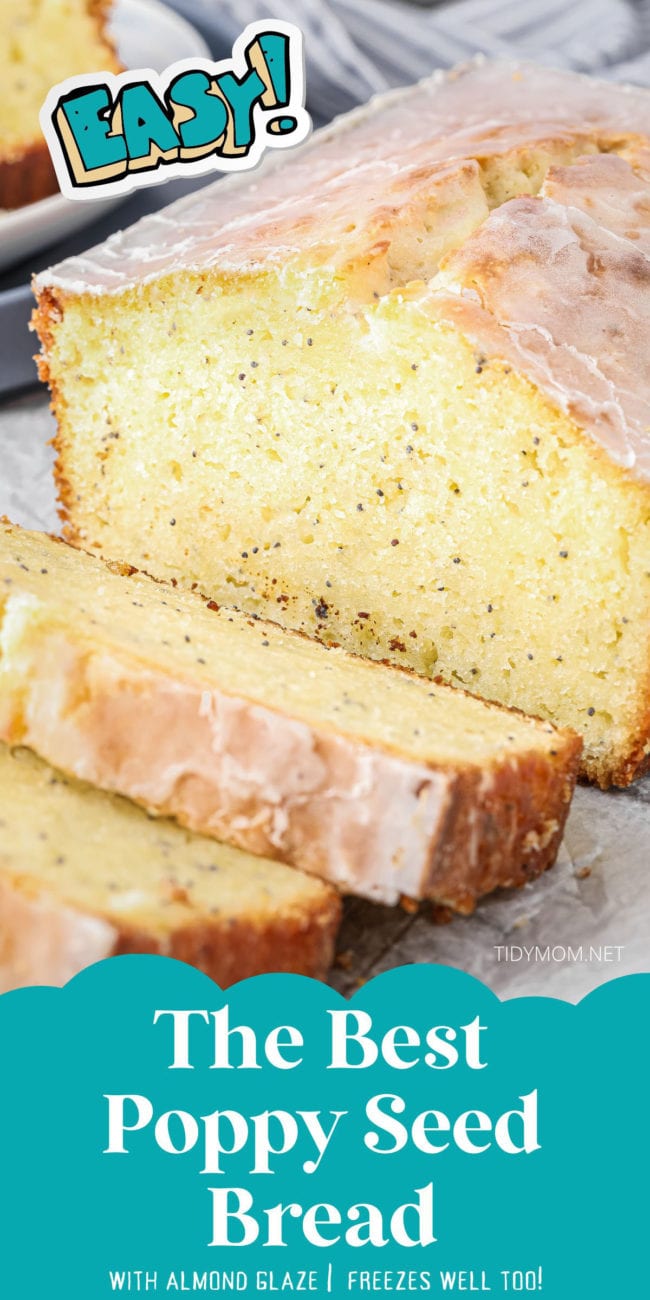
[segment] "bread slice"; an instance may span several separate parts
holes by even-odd
[[[650,762],[650,274],[648,270],[650,93],[523,65],[478,63],[379,101],[326,130],[259,178],[220,182],[37,278],[38,326],[58,424],[58,481],[70,539],[299,630],[377,659],[387,659],[577,730],[585,739],[583,773],[603,785],[631,782]]]
[[[129,953],[155,953],[180,959],[206,972],[223,987],[258,973],[288,971],[324,979],[331,962],[341,906],[335,890],[277,863],[252,856],[185,831],[171,821],[152,819],[127,801],[69,779],[27,751],[0,747],[0,992],[30,984],[62,984],[86,966],[105,957]]]
[[[204,600],[134,573],[121,573],[59,541],[3,525],[0,529],[0,737],[14,744],[25,744],[68,773],[129,797],[156,813],[173,815],[186,826],[256,853],[283,860],[360,895],[394,903],[401,896],[430,898],[468,912],[480,895],[500,885],[522,884],[554,861],[571,796],[580,748],[577,737],[402,671],[350,656],[264,622],[206,604]]]
[[[102,71],[117,72],[121,68],[106,28],[110,0],[2,0],[0,7],[0,63],[2,67],[2,82],[0,90],[0,208],[17,208],[58,191],[58,184],[39,122],[39,112],[47,94],[53,85],[73,75]]]

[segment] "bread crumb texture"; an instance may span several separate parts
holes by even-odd
[[[192,834],[169,821],[151,818],[132,804],[64,776],[26,750],[0,745],[0,985],[3,990],[32,982],[62,982],[91,961],[125,952],[153,952],[189,961],[223,985],[264,971],[290,971],[323,978],[331,962],[340,906],[334,891],[300,873]]]

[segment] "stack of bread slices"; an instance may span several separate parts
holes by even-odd
[[[523,884],[554,861],[575,780],[581,743],[573,733],[506,711],[408,672],[362,660],[136,573],[85,554],[56,539],[0,524],[0,882],[0,983],[7,988],[22,982],[56,982],[95,958],[128,951],[159,952],[192,961],[222,983],[272,969],[324,976],[331,961],[340,909],[338,889],[393,904],[401,898],[434,900],[465,913],[495,886]]]

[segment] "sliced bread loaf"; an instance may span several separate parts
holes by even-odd
[[[402,670],[360,659],[278,627],[205,602],[196,595],[105,564],[53,538],[0,526],[0,738],[29,746],[62,769],[103,788],[127,795],[157,813],[174,816],[187,826],[256,853],[280,859],[364,896],[392,903],[400,897],[429,898],[468,912],[481,894],[500,885],[519,885],[553,863],[572,793],[580,749],[578,737]]]
[[[262,175],[218,182],[37,278],[38,326],[58,424],[58,481],[70,539],[255,613],[377,659],[387,659],[576,730],[585,738],[584,772],[602,785],[628,783],[650,763],[650,350],[650,151],[650,93],[526,65],[482,62],[391,95],[344,118]]]
[[[17,208],[57,191],[58,186],[48,149],[39,124],[39,111],[50,88],[62,80],[78,74],[101,71],[117,72],[120,66],[106,26],[110,0],[2,0],[0,7],[0,65],[3,73],[0,94],[0,208]]]
[[[224,987],[236,981],[263,972],[291,971],[322,979],[331,963],[341,904],[334,890],[280,864],[245,854],[188,832],[168,820],[150,818],[131,803],[68,779],[25,749],[13,751],[0,744],[0,991],[37,983],[60,985],[90,963],[112,955],[150,952],[174,957],[199,967]]]

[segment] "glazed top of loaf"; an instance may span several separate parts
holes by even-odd
[[[353,257],[363,233],[382,207],[405,201],[416,186],[441,184],[461,164],[564,138],[602,141],[604,147],[627,137],[650,132],[650,91],[604,83],[582,76],[516,64],[476,60],[448,74],[438,74],[415,86],[378,97],[315,134],[304,146],[251,173],[223,178],[147,217],[83,255],[70,258],[39,276],[36,287],[56,286],[70,293],[118,291],[181,268],[244,271],[303,252],[313,257],[327,247],[339,263]]]
[[[516,198],[496,209],[446,261],[424,297],[435,317],[450,320],[488,356],[509,360],[590,432],[613,461],[650,483],[650,154],[650,148],[640,147],[630,160],[611,154],[592,154],[567,167],[551,167],[538,197]]]
[[[527,65],[478,61],[377,99],[315,135],[307,144],[250,175],[227,177],[151,215],[82,256],[65,261],[37,278],[36,289],[68,294],[116,294],[183,268],[237,274],[285,264],[345,267],[368,265],[391,238],[433,199],[433,221],[448,228],[441,252],[449,250],[449,227],[459,222],[461,243],[426,292],[437,318],[453,320],[489,354],[508,358],[590,431],[614,461],[650,481],[650,247],[650,92]],[[537,197],[509,198],[489,214],[478,172],[490,160],[514,156],[525,170],[538,155],[552,163],[566,142],[572,160],[585,153],[585,164],[551,168]],[[474,214],[468,238],[461,221],[474,204]]]

